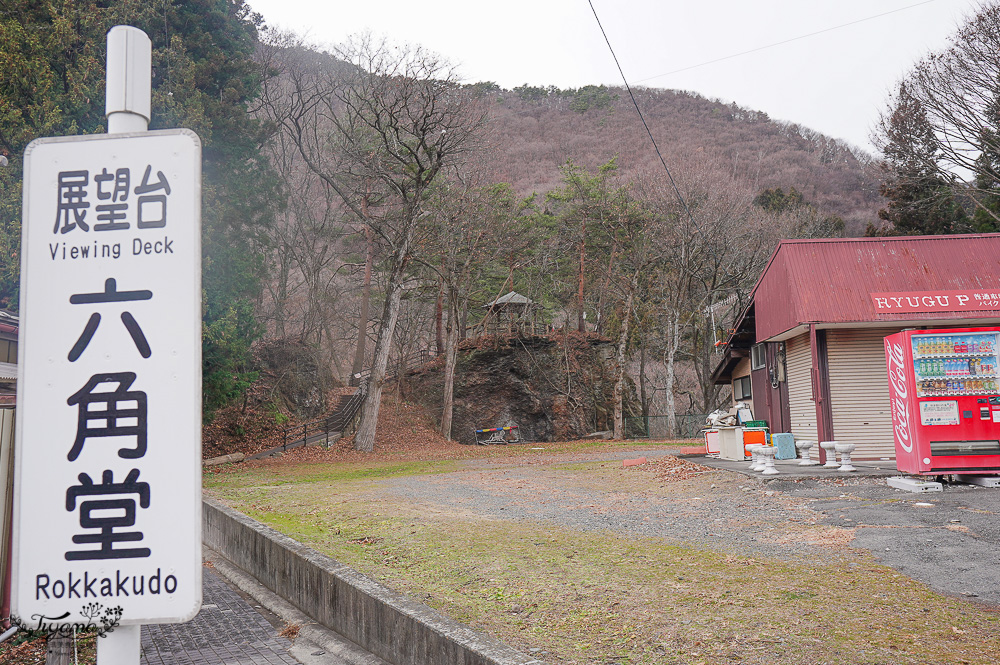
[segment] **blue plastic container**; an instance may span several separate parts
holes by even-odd
[[[794,436],[790,433],[775,433],[771,435],[772,443],[775,447],[775,457],[780,460],[793,459],[797,458],[794,442]]]

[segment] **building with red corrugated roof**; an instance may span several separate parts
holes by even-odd
[[[782,240],[776,248],[752,292],[749,305],[738,318],[713,377],[716,384],[731,384],[735,401],[752,401],[755,419],[768,421],[771,432],[791,432],[796,439],[835,440],[857,444],[855,456],[860,459],[895,458],[883,343],[884,337],[906,328],[986,327],[1000,325],[1000,234],[971,235],[803,240]]]

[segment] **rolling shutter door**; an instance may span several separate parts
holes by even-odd
[[[811,379],[810,372],[812,364],[811,351],[808,333],[788,340],[786,344],[786,366],[790,422],[790,430],[796,440],[806,440],[817,441],[816,410],[812,395]]]
[[[895,458],[895,451],[890,408],[883,340],[884,336],[898,332],[899,328],[885,329],[832,329],[827,331],[830,397],[834,434],[836,441],[856,444],[854,456],[861,459]]]

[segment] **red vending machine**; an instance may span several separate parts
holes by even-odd
[[[1000,473],[1000,398],[998,376],[998,354],[1000,330],[982,328],[909,330],[884,338],[896,454],[897,468],[904,473],[928,475]]]

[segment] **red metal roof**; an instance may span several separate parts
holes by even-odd
[[[949,319],[1000,318],[1000,311],[995,310],[955,313],[877,313],[871,297],[872,293],[973,290],[1000,291],[1000,233],[967,235],[803,240],[781,240],[753,290],[752,299],[756,306],[756,339],[765,340],[806,323],[836,323]]]
[[[0,310],[0,332],[18,335],[19,319],[18,315],[12,314],[3,310]]]

